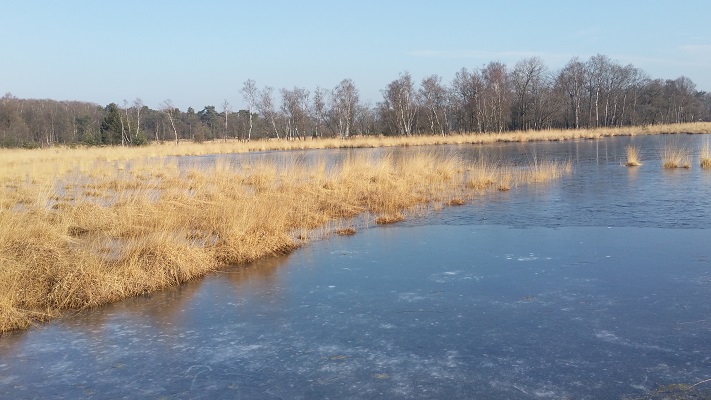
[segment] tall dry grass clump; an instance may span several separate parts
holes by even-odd
[[[663,168],[668,169],[681,168],[685,168],[687,169],[691,167],[691,150],[675,141],[669,141],[664,144],[660,150],[660,156]]]
[[[150,168],[151,162],[97,163],[97,170],[85,171],[70,168],[63,174],[0,179],[0,332],[23,328],[58,315],[62,310],[88,308],[177,285],[224,266],[242,264],[264,257],[288,253],[315,235],[351,234],[355,228],[350,221],[356,217],[381,224],[402,220],[410,213],[446,204],[460,204],[484,190],[506,190],[515,185],[552,179],[560,168],[540,163],[530,168],[514,168],[481,162],[467,163],[456,157],[418,153],[405,156],[354,156],[337,163],[318,162],[309,164],[296,160],[284,163],[254,162],[239,164],[219,162],[212,167],[197,166],[177,168],[177,163],[155,160],[157,168]],[[37,169],[45,171],[61,169],[44,166]]]
[[[640,157],[640,151],[639,147],[635,146],[628,145],[626,148],[626,159],[625,166],[631,167],[636,166],[640,166],[642,165]]]
[[[468,187],[473,189],[480,190],[486,189],[492,187],[499,180],[500,172],[500,168],[496,163],[488,162],[482,159],[481,159],[472,164],[469,174]]]
[[[523,176],[523,181],[527,183],[543,183],[558,179],[572,172],[572,162],[568,160],[564,162],[551,160],[538,160],[536,159],[530,167],[522,171]]]
[[[700,166],[704,169],[711,169],[711,141],[705,140],[700,152]]]

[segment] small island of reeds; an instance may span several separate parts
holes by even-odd
[[[711,169],[711,141],[705,140],[700,152],[700,165],[702,169]]]
[[[688,148],[681,145],[676,141],[669,141],[663,145],[660,151],[660,156],[663,168],[668,169],[680,168],[689,169],[691,166],[691,150]]]
[[[626,147],[626,159],[625,166],[631,167],[640,166],[642,165],[640,157],[640,151],[639,147],[630,145]]]

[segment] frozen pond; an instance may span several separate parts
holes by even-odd
[[[671,138],[656,136],[573,142],[450,147],[435,151],[460,151],[468,158],[483,152],[504,159],[524,160],[531,156],[574,160],[574,174],[552,184],[494,194],[465,206],[449,208],[406,223],[362,230],[350,238],[337,237],[302,248],[288,257],[261,261],[245,268],[226,270],[173,290],[66,317],[46,325],[0,338],[0,394],[14,398],[68,398],[401,399],[512,399],[561,398],[582,399],[638,397],[667,384],[693,384],[711,377],[711,171],[701,171],[696,158],[691,170],[662,171],[657,155],[659,146]],[[644,167],[623,168],[624,146],[631,141],[642,148]],[[699,149],[703,137],[683,135],[672,139]]]

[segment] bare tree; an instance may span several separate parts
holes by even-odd
[[[573,114],[574,126],[578,130],[581,126],[580,121],[585,82],[587,73],[585,65],[576,57],[569,61],[566,65],[560,72],[558,76],[558,84],[562,86],[570,99],[570,108]]]
[[[606,56],[598,54],[591,57],[586,64],[587,73],[587,87],[589,99],[589,113],[588,117],[590,122],[590,126],[596,127],[600,126],[600,102],[601,98],[607,95],[608,86],[610,77],[611,63],[610,59]],[[593,117],[593,110],[594,112],[594,120]]]
[[[124,109],[123,108],[124,113],[121,117],[121,142],[122,146],[126,146],[126,145],[131,143],[130,133],[131,129],[131,124],[130,120],[129,113],[128,101],[124,99],[123,101]]]
[[[226,141],[228,133],[228,117],[230,109],[230,105],[228,101],[225,99],[222,105],[223,109],[224,123],[224,129],[223,140]]]
[[[478,70],[469,71],[465,68],[462,69],[456,73],[451,85],[451,97],[455,105],[455,119],[458,131],[471,132],[483,132],[484,109],[483,107],[482,98],[484,83]]]
[[[286,118],[286,136],[288,139],[301,138],[305,138],[306,128],[306,124],[308,120],[309,99],[309,93],[306,89],[295,87],[293,90],[281,89],[282,101],[281,109]]]
[[[332,93],[332,101],[334,114],[337,120],[339,135],[343,138],[348,138],[353,124],[354,115],[359,99],[359,94],[357,89],[351,79],[344,79],[334,89]]]
[[[140,98],[136,98],[133,103],[133,108],[135,109],[136,119],[136,126],[134,138],[138,141],[140,129],[140,116],[141,110],[143,107],[143,103],[141,99]]]
[[[394,116],[395,124],[399,134],[407,136],[412,135],[417,108],[417,96],[411,76],[408,71],[400,74],[399,78],[391,82],[383,93],[384,101],[382,105],[384,111]]]
[[[422,101],[422,106],[427,109],[428,120],[431,132],[433,135],[438,133],[443,136],[445,135],[447,130],[446,123],[448,119],[447,112],[447,89],[441,83],[441,78],[437,75],[431,75],[423,79],[421,84],[420,93]]]
[[[485,130],[492,131],[503,132],[507,127],[510,115],[510,89],[509,78],[506,65],[500,62],[490,62],[482,71],[482,76],[485,84],[484,93],[485,123]]]
[[[174,133],[175,141],[176,145],[178,145],[179,141],[177,130],[174,123],[174,117],[176,110],[171,99],[166,99],[161,103],[160,108],[161,110],[168,118]]]
[[[356,108],[354,119],[354,129],[362,135],[369,135],[375,133],[376,120],[376,116],[370,105],[366,104],[361,104],[359,103]]]
[[[250,141],[253,127],[253,116],[257,100],[257,96],[258,94],[256,84],[254,80],[249,79],[243,83],[243,87],[241,90],[244,100],[248,103],[249,121],[249,126],[247,138],[247,141]]]
[[[313,114],[313,118],[315,122],[315,133],[317,137],[322,137],[321,123],[328,123],[326,107],[326,97],[327,93],[326,90],[317,87],[315,91],[314,90],[312,109]]]
[[[272,97],[273,88],[267,86],[260,92],[259,97],[259,101],[257,107],[259,111],[270,123],[272,127],[277,139],[279,139],[279,132],[277,128],[276,121],[276,113]]]
[[[542,95],[542,90],[546,83],[546,67],[542,59],[538,57],[531,57],[520,61],[515,65],[511,75],[516,101],[515,102],[517,111],[515,117],[514,128],[526,130],[531,129],[540,129],[538,114]]]
[[[693,122],[700,112],[700,104],[694,101],[696,93],[696,85],[687,77],[683,76],[673,80],[667,80],[665,86],[666,97],[668,100],[668,122],[673,123],[680,123]]]

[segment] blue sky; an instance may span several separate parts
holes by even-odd
[[[622,64],[631,63],[654,78],[673,79],[683,75],[693,79],[698,90],[711,91],[711,2],[707,0],[645,1],[630,0],[564,1],[387,1],[198,1],[6,0],[0,8],[0,94],[11,91],[16,97],[90,101],[103,105],[141,98],[145,104],[155,109],[166,98],[183,110],[230,102],[232,109],[245,107],[239,90],[246,79],[254,79],[258,87],[291,88],[298,86],[313,91],[317,86],[332,89],[344,78],[352,79],[361,92],[361,100],[374,104],[382,99],[380,91],[402,71],[409,71],[417,82],[429,74],[438,74],[448,83],[460,68],[477,68],[491,61],[501,61],[512,67],[519,59],[539,55],[553,71],[561,67],[575,55],[584,60],[599,52]]]

